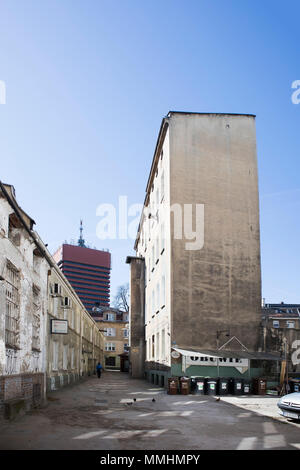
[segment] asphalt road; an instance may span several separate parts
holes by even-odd
[[[245,410],[221,400],[217,402],[214,397],[198,396],[167,395],[165,391],[142,380],[130,379],[127,374],[115,372],[104,372],[100,380],[94,376],[81,383],[50,393],[47,406],[24,416],[13,422],[6,422],[0,425],[0,450],[22,449],[98,450],[246,450],[254,449],[265,450],[278,450],[285,449],[296,450],[300,448],[300,429],[286,422],[282,422]]]

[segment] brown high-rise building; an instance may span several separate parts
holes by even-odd
[[[55,260],[65,275],[89,313],[91,313],[93,308],[96,304],[104,306],[109,306],[110,298],[110,284],[111,254],[107,251],[103,251],[85,247],[85,245],[78,246],[67,244],[63,244],[56,252],[53,256]]]

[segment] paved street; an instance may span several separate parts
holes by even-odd
[[[300,449],[300,427],[257,414],[229,403],[222,399],[217,402],[214,397],[189,395],[190,396],[170,396],[163,390],[144,381],[131,379],[125,374],[114,372],[105,372],[99,380],[94,376],[83,382],[49,394],[49,400],[46,407],[36,410],[14,422],[7,422],[0,426],[0,449],[78,449],[109,450],[114,449],[125,450],[162,450],[267,449]]]

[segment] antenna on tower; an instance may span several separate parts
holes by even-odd
[[[78,241],[78,246],[85,247],[85,240],[84,240],[82,235],[83,231],[82,219],[81,221],[80,219],[80,237]]]

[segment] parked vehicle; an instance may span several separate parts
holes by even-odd
[[[300,420],[300,394],[299,392],[295,392],[282,396],[277,404],[280,410],[280,414],[284,416],[284,417],[291,418],[296,420]]]

